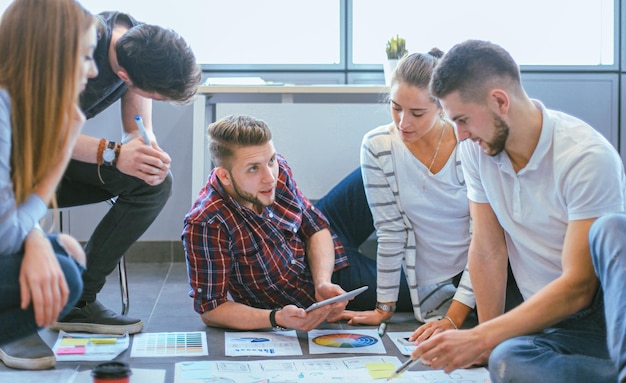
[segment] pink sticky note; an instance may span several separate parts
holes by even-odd
[[[74,347],[60,347],[56,350],[57,355],[70,355],[81,354],[85,354],[86,348],[83,346],[76,346]]]

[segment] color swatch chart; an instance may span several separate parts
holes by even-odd
[[[208,355],[207,341],[205,332],[163,332],[161,333],[141,333],[134,336],[131,353],[131,357],[160,357],[183,356],[204,356]]]

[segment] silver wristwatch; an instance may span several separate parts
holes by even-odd
[[[385,312],[395,312],[396,310],[396,305],[390,305],[379,303],[376,304],[376,309],[378,309]]]

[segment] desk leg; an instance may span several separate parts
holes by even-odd
[[[208,99],[205,95],[199,94],[194,102],[193,109],[193,127],[191,149],[192,147],[192,155],[191,194],[191,204],[195,201],[198,193],[204,184],[205,164],[205,153],[207,146],[207,134],[208,122],[206,118],[206,111]]]

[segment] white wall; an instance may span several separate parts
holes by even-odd
[[[264,120],[271,128],[275,149],[286,158],[294,174],[295,179],[299,187],[308,198],[316,200],[322,197],[337,183],[359,165],[359,158],[361,139],[366,132],[391,120],[387,105],[379,104],[257,104],[218,104],[216,110],[217,119],[232,114],[245,114]]]

